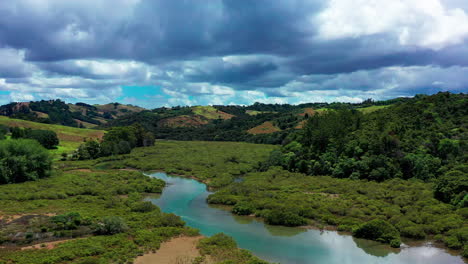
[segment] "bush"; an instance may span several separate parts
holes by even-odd
[[[124,232],[129,229],[128,228],[124,221],[121,217],[113,216],[109,216],[111,217],[105,217],[102,222],[101,224],[100,222],[96,230],[97,235],[98,234],[105,235],[111,235],[120,233]]]
[[[393,246],[398,245],[399,248],[400,235],[397,229],[392,225],[386,221],[378,219],[376,219],[365,223],[355,230],[354,235],[359,238],[363,238],[377,241],[390,244]]]
[[[214,250],[220,249],[218,248],[225,249],[235,249],[237,246],[236,242],[230,237],[226,235],[223,233],[219,233],[212,236],[212,237],[201,239],[198,245],[198,247],[203,255],[207,254],[211,254]]]
[[[63,229],[67,230],[71,230],[75,229],[81,224],[82,220],[81,215],[78,213],[72,213],[74,212],[66,214],[60,215],[59,215],[52,217],[51,220],[56,226],[56,230],[63,230]]]
[[[157,209],[158,207],[150,202],[149,201],[146,201],[142,202],[136,202],[130,205],[131,211],[134,212],[150,212]]]
[[[0,142],[0,184],[21,182],[35,180],[49,176],[52,162],[48,152],[37,141],[28,139],[19,139],[17,140],[8,140]]]
[[[238,203],[234,206],[232,211],[234,214],[241,215],[249,215],[253,213],[253,208],[247,203],[239,202],[241,203]]]
[[[292,212],[276,209],[278,210],[272,210],[271,212],[267,213],[265,217],[265,221],[267,224],[276,225],[294,226],[298,226],[307,224],[307,220],[302,217]]]

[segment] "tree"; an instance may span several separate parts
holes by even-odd
[[[59,144],[59,140],[56,133],[54,131],[46,130],[39,130],[27,128],[24,129],[22,128],[15,127],[11,129],[12,134],[12,138],[16,139],[21,138],[27,138],[36,140],[44,147],[48,149],[54,149]]]
[[[37,141],[28,139],[18,139],[16,140],[12,140],[0,141],[0,184],[21,182],[35,180],[49,176],[52,163],[50,155]]]
[[[28,138],[37,140],[41,145],[48,149],[52,149],[57,147],[56,146],[59,144],[59,140],[56,133],[52,131],[48,130],[26,130],[25,137]]]

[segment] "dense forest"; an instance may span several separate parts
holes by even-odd
[[[355,110],[343,109],[325,112],[319,115],[311,116],[306,123],[303,130],[290,134],[280,150],[273,152],[266,166],[281,166],[287,170],[300,172],[311,175],[330,175],[337,178],[363,179],[381,181],[393,178],[410,179],[414,178],[426,181],[436,181],[435,193],[437,197],[443,201],[462,207],[468,206],[468,169],[467,165],[468,137],[468,98],[463,94],[440,93],[432,96],[418,96],[413,99],[367,114]]]

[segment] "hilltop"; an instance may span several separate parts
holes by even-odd
[[[42,123],[56,124],[74,127],[88,128],[92,128],[106,123],[110,120],[120,117],[128,113],[137,113],[146,109],[131,105],[125,105],[117,103],[112,103],[101,105],[91,105],[83,103],[69,104],[57,99],[57,100],[22,102],[15,102],[0,106],[0,115],[7,116],[13,118],[27,120]]]

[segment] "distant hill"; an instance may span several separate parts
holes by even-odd
[[[68,104],[60,100],[41,100],[43,101],[29,102],[15,102],[1,106],[0,107],[0,115],[7,116],[13,118],[26,120],[43,123],[53,124],[57,124],[74,127],[91,128],[107,123],[108,121],[122,116],[126,114],[139,112],[146,109],[131,105],[125,105],[117,103],[113,103],[102,105],[91,105],[83,103]]]
[[[367,100],[360,104],[342,103],[312,103],[296,105],[284,104],[268,104],[258,103],[248,106],[229,105],[199,106],[180,106],[168,108],[165,107],[131,113],[111,120],[102,127],[125,126],[139,123],[155,134],[156,138],[182,140],[208,140],[231,141],[244,141],[260,143],[280,144],[291,132],[301,128],[309,117],[324,112],[343,108],[348,109],[355,109],[367,114],[387,107],[393,104],[410,100],[409,98],[399,98],[386,101],[377,101]]]
[[[366,114],[383,109],[393,104],[412,100],[409,98],[399,98],[390,100],[375,102],[370,99],[358,104],[344,103],[310,103],[297,105],[283,104],[271,104],[255,103],[249,106],[230,105],[162,107],[150,110],[136,106],[113,103],[101,105],[92,105],[84,103],[71,104],[58,100],[12,103],[0,107],[0,114],[11,118],[27,120],[41,123],[54,124],[84,128],[105,129],[116,126],[126,126],[139,123],[146,129],[154,134],[156,138],[165,139],[188,140],[246,141],[260,143],[280,144],[291,132],[302,128],[305,122],[309,117],[327,111],[331,111],[339,109],[355,109]]]

